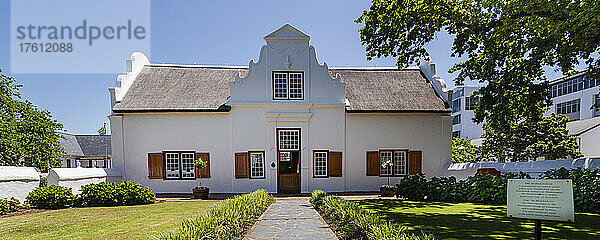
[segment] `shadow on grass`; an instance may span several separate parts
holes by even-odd
[[[357,201],[362,207],[379,214],[383,217],[408,227],[410,231],[433,233],[438,239],[524,239],[533,238],[533,220],[514,219],[506,217],[506,207],[502,205],[491,205],[467,203],[460,203],[418,202],[408,201],[371,199],[369,200]],[[543,222],[543,239],[600,239],[600,214],[577,213],[575,223]]]

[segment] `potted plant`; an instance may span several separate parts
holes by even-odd
[[[380,188],[380,195],[383,197],[387,197],[394,196],[395,192],[395,186],[391,186],[390,183],[390,175],[388,174],[387,177],[387,185],[381,185]],[[382,168],[387,169],[390,174],[392,169],[393,164],[391,160],[387,160],[383,162],[382,163]]]
[[[209,192],[209,188],[201,186],[201,180],[200,176],[197,176],[198,182],[199,182],[198,186],[192,189],[193,191],[193,198],[198,199],[208,199]],[[207,162],[205,161],[200,157],[194,161],[194,166],[199,170],[203,169],[207,167]]]

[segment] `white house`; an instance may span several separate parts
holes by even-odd
[[[109,118],[111,122],[113,167],[121,170],[124,179],[142,183],[158,193],[189,193],[198,183],[195,179],[202,176],[202,185],[210,187],[212,192],[223,193],[249,192],[261,188],[273,193],[286,192],[310,192],[315,189],[337,192],[348,191],[373,191],[386,182],[389,174],[393,183],[402,175],[422,172],[429,176],[441,176],[449,165],[451,154],[451,115],[444,81],[435,76],[434,64],[423,60],[419,68],[398,69],[394,68],[332,68],[318,62],[314,47],[309,44],[310,36],[287,24],[265,37],[266,45],[261,47],[259,61],[251,61],[247,67],[151,64],[143,54],[135,52],[127,62],[127,72],[119,76],[115,87],[110,89],[113,114]],[[209,161],[209,168],[194,172],[193,161],[197,156]],[[393,169],[381,169],[379,162],[388,160],[394,161]]]

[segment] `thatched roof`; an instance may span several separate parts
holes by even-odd
[[[235,74],[239,72],[244,76],[247,72],[247,67],[192,66],[148,65],[143,68],[121,101],[113,107],[114,113],[137,112],[195,111],[229,111],[230,107],[225,105],[230,95],[228,82],[234,81]],[[346,96],[350,104],[348,111],[360,112],[377,111],[410,112],[449,112],[450,110],[446,103],[437,95],[433,87],[418,69],[409,69],[403,70],[391,69],[331,68],[332,77],[339,73],[343,81],[347,83]]]

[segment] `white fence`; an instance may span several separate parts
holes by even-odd
[[[81,187],[92,183],[111,182],[117,182],[121,181],[122,177],[120,170],[112,168],[82,168],[54,168],[50,170],[47,178],[48,182],[48,185],[57,185],[71,188],[74,194],[80,193]]]
[[[34,189],[39,186],[40,178],[40,174],[36,168],[30,167],[22,167],[4,166],[0,166],[0,198],[5,198],[9,199],[13,197],[20,200],[21,202],[25,201],[26,196]]]
[[[493,168],[502,172],[503,173],[517,173],[522,172],[527,173],[532,177],[538,178],[541,173],[545,172],[550,169],[559,169],[563,167],[567,169],[573,169],[581,167],[586,168],[600,168],[600,158],[582,158],[578,159],[552,160],[525,162],[509,162],[505,163],[493,162],[462,163],[451,164],[447,171],[447,176],[454,176],[458,179],[466,179],[467,177],[475,175],[478,169],[483,168]]]

